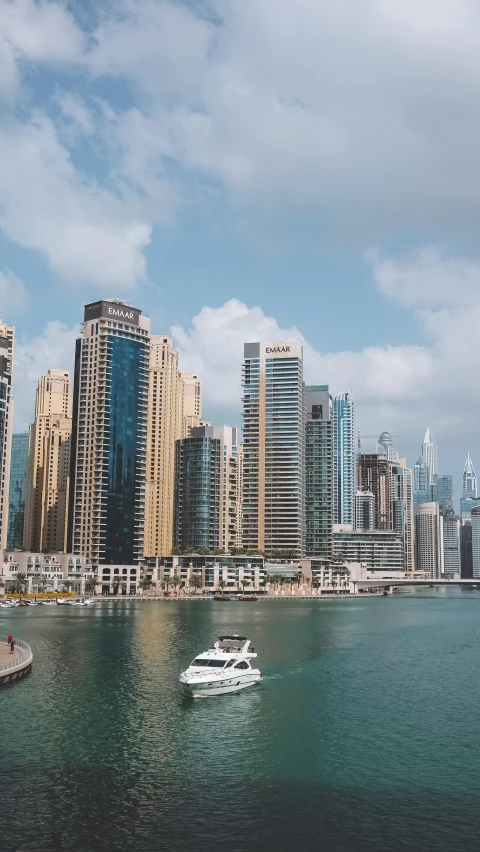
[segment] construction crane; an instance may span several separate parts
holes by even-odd
[[[377,435],[361,435],[358,432],[356,436],[357,440],[357,446],[359,453],[361,450],[361,443],[363,439],[375,439],[378,444],[378,438],[381,436]],[[398,438],[402,436],[395,434],[394,434],[389,433],[392,439],[393,438]]]

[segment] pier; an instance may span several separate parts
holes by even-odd
[[[13,655],[10,651],[10,647],[7,643],[7,636],[0,636],[0,686],[6,685],[22,679],[30,673],[32,668],[33,655],[30,646],[24,641],[15,639],[15,649]]]

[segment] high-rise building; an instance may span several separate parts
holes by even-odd
[[[73,541],[73,552],[86,557],[93,565],[131,565],[137,563],[144,555],[144,531],[150,340],[150,320],[142,315],[141,311],[114,298],[85,305],[83,336],[77,342],[75,368],[73,448],[72,457],[72,504],[70,535]]]
[[[460,500],[460,514],[462,517],[470,515],[473,504],[472,501],[477,498],[477,479],[475,469],[472,461],[468,452],[464,468],[462,483],[462,496]]]
[[[36,395],[35,418],[29,429],[29,452],[24,537],[24,548],[34,551],[66,552],[67,519],[69,498],[71,436],[72,428],[72,391],[70,373],[64,370],[51,369],[39,381]]]
[[[236,492],[236,536],[235,545],[238,549],[243,547],[243,463],[243,444],[237,444],[237,469]]]
[[[469,579],[473,578],[473,566],[472,543],[472,527],[471,518],[462,521],[460,529],[461,551],[461,579]]]
[[[480,506],[477,506],[472,509],[471,518],[471,531],[472,553],[472,577],[475,579],[480,579]]]
[[[392,526],[403,541],[404,563],[405,570],[411,572],[414,568],[414,536],[412,470],[407,467],[405,458],[397,459],[390,463],[391,509]]]
[[[424,573],[427,579],[440,579],[442,571],[442,532],[441,521],[438,504],[433,502],[420,505],[416,518],[416,570]]]
[[[182,382],[183,397],[182,400],[182,428],[181,437],[190,437],[192,428],[211,425],[202,419],[202,382],[197,373],[183,371],[179,374]]]
[[[443,575],[445,579],[458,579],[460,576],[461,557],[460,518],[451,511],[448,510],[441,518],[443,550]]]
[[[13,369],[14,345],[14,328],[8,326],[0,319],[0,551],[5,549],[7,543],[9,496],[10,468],[13,421],[12,377]]]
[[[175,443],[183,434],[183,403],[184,385],[178,369],[178,354],[173,347],[172,338],[165,336],[151,336],[151,343],[149,365],[149,382],[147,444],[145,523],[144,548],[146,557],[170,553],[173,545],[174,478],[175,466]]]
[[[332,546],[333,506],[333,441],[332,398],[326,385],[305,387],[306,410],[305,433],[305,535],[304,554],[308,557],[324,558],[327,562],[331,558]]]
[[[431,501],[438,503],[441,515],[443,515],[448,511],[453,508],[453,484],[451,475],[442,475],[437,473],[434,477],[430,487]]]
[[[220,547],[222,462],[223,450],[221,439],[206,434],[177,440],[175,447],[174,533],[174,548],[197,553],[199,548],[207,548],[211,549]]]
[[[383,431],[380,435],[377,444],[377,453],[385,455],[389,461],[393,461],[396,457],[396,453],[395,453],[391,434],[387,431]]]
[[[333,402],[334,485],[334,523],[339,524],[355,524],[355,504],[356,482],[355,447],[354,416],[354,403],[349,393],[344,393],[334,397]]]
[[[422,449],[422,459],[428,467],[428,471],[429,479],[428,484],[430,485],[434,480],[434,478],[438,472],[437,446],[433,439],[429,428],[427,428],[424,438]]]
[[[7,550],[23,549],[27,475],[29,434],[25,433],[13,434],[12,441],[9,493],[9,506]]]
[[[364,490],[357,490],[356,495],[356,504],[355,508],[356,528],[358,530],[375,530],[375,496],[372,491]]]
[[[299,342],[282,341],[265,343],[245,343],[242,383],[243,383],[244,476],[243,519],[243,542],[246,547],[264,550],[287,550],[300,555],[302,551],[304,519],[304,419],[303,348]]]
[[[375,529],[382,530],[390,530],[394,528],[393,521],[391,466],[385,455],[369,453],[358,453],[358,491],[371,491],[375,498]]]

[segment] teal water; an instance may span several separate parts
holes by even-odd
[[[351,852],[413,850],[473,850],[479,847],[480,753],[480,592],[426,590],[389,597],[342,602],[176,603],[143,602],[101,603],[90,609],[36,607],[29,610],[0,611],[0,634],[12,632],[32,644],[35,670],[26,681],[0,690],[0,849],[5,850],[142,850],[209,850],[247,852],[300,849]],[[183,698],[177,687],[178,673],[222,631],[246,632],[253,640],[265,678],[262,686],[236,695],[195,702]]]

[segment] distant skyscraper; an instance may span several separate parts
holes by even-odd
[[[348,392],[334,397],[333,404],[334,490],[334,524],[355,524],[355,504],[356,482],[354,421],[354,404]]]
[[[462,486],[462,496],[460,500],[460,512],[461,516],[470,516],[472,507],[474,505],[473,500],[477,498],[477,478],[473,463],[468,452],[464,468]]]
[[[27,479],[28,451],[29,436],[26,432],[19,434],[13,434],[12,439],[12,445],[10,475],[8,531],[7,542],[7,549],[11,550],[23,548],[26,491]]]
[[[480,506],[472,508],[471,519],[472,541],[472,577],[475,579],[480,579]]]
[[[424,572],[427,579],[437,579],[441,578],[442,560],[442,538],[441,521],[438,504],[430,502],[421,505],[416,518],[416,570]]]
[[[207,421],[202,419],[202,381],[196,373],[182,371],[180,374],[182,385],[182,432],[181,437],[189,437],[193,428],[212,425]]]
[[[460,577],[461,554],[460,519],[452,511],[448,511],[441,519],[442,527],[443,555],[443,574],[446,579],[454,579]]]
[[[431,500],[438,503],[441,515],[445,514],[447,510],[452,509],[453,503],[453,483],[451,475],[446,475],[436,474],[431,485]]]
[[[5,548],[7,543],[8,521],[9,495],[10,468],[13,420],[12,380],[13,366],[14,342],[14,328],[8,326],[0,320],[0,551]]]
[[[67,520],[69,493],[70,461],[72,423],[72,391],[70,373],[63,370],[51,369],[39,380],[36,396],[35,419],[30,428],[25,527],[24,532],[24,547],[37,553],[43,550],[66,552]]]
[[[460,529],[461,551],[461,579],[469,579],[473,578],[472,536],[472,528],[471,517],[467,520],[463,520]]]
[[[375,529],[382,530],[393,530],[392,480],[391,465],[385,456],[374,453],[358,453],[358,490],[363,491],[371,491],[375,498]]]
[[[428,465],[422,457],[420,457],[414,466],[413,473],[413,506],[414,516],[415,518],[419,508],[423,503],[430,502],[431,498],[430,487],[430,474]]]
[[[114,298],[85,305],[83,336],[77,342],[75,368],[73,448],[72,457],[72,511],[69,535],[75,553],[84,556],[95,565],[129,565],[137,563],[144,555],[144,530],[150,339],[150,320],[142,316],[140,311]]]
[[[413,571],[415,562],[413,498],[413,481],[411,469],[407,467],[405,458],[397,459],[390,463],[391,475],[391,490],[393,527],[402,538],[404,547],[404,566],[406,571]]]
[[[326,562],[331,558],[332,546],[333,502],[333,443],[332,398],[326,385],[305,387],[306,409],[305,438],[305,545],[304,552],[307,557],[323,558]]]
[[[243,444],[237,444],[237,456],[236,460],[237,464],[236,489],[236,539],[235,544],[237,548],[242,548],[243,544],[243,471]]]
[[[178,368],[178,355],[169,336],[155,336],[151,337],[149,369],[149,392],[147,438],[146,491],[144,548],[146,557],[170,554],[173,542],[175,443],[183,434],[183,393],[184,387]]]
[[[246,343],[244,347],[243,378],[243,429],[244,435],[243,540],[246,547],[264,550],[288,550],[301,554],[303,547],[304,513],[304,423],[303,346],[298,342],[282,341],[265,343]]]
[[[389,461],[393,461],[395,458],[395,453],[393,445],[392,437],[388,431],[385,431],[380,434],[377,444],[377,453],[386,455],[386,456]]]
[[[429,471],[429,484],[433,483],[433,478],[438,472],[437,447],[436,443],[434,442],[429,428],[427,428],[423,442],[422,453],[423,461],[428,465]]]
[[[365,490],[367,491],[358,490],[356,493],[356,505],[355,509],[356,527],[357,530],[375,530],[375,497],[372,491]]]

